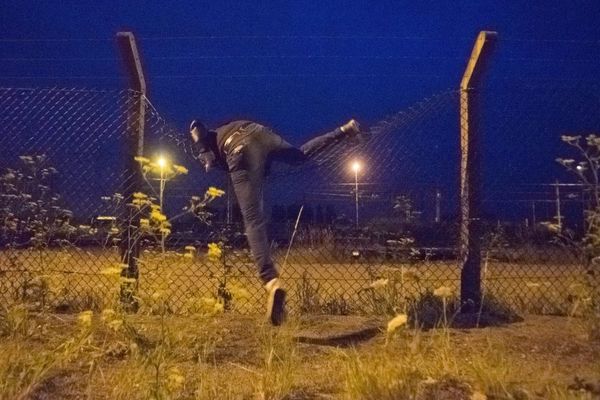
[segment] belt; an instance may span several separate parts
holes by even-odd
[[[231,145],[235,137],[240,135],[244,133],[247,133],[246,128],[246,127],[251,124],[245,124],[239,128],[226,139],[223,145],[223,152],[226,156],[231,150],[233,151],[235,150],[240,146],[236,146],[234,149],[229,149],[229,145]]]

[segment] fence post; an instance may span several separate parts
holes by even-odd
[[[117,40],[120,51],[129,80],[129,88],[133,90],[129,95],[133,98],[134,107],[128,107],[127,124],[127,132],[123,154],[124,159],[125,179],[123,190],[124,204],[132,204],[133,194],[141,189],[143,181],[140,166],[134,157],[143,155],[144,139],[146,96],[146,84],[139,54],[134,35],[130,32],[117,32]],[[128,266],[122,270],[121,277],[128,278],[121,283],[120,299],[125,310],[136,312],[138,307],[135,295],[139,273],[137,263],[140,253],[139,242],[135,236],[139,229],[139,216],[136,209],[126,206],[126,227],[121,231],[120,251],[121,261]]]
[[[460,122],[461,172],[460,203],[461,207],[460,242],[460,255],[462,264],[461,279],[461,310],[466,313],[475,312],[479,309],[481,298],[481,236],[482,232],[481,219],[481,143],[478,109],[478,89],[487,60],[497,36],[497,32],[481,31],[476,40],[460,85]]]

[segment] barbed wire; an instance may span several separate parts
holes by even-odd
[[[462,36],[438,37],[412,36],[386,35],[190,35],[188,36],[141,36],[139,40],[152,41],[205,40],[277,40],[379,40],[441,42],[446,42],[450,40],[455,40],[472,41],[473,37]],[[0,39],[0,43],[34,43],[38,42],[42,43],[97,42],[113,42],[115,38],[75,38],[71,37],[67,38],[15,38],[5,37]],[[526,38],[508,37],[502,36],[502,41],[510,43],[539,43],[572,44],[577,43],[591,45],[600,45],[600,40],[572,38]]]

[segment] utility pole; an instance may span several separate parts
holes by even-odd
[[[439,189],[436,189],[435,208],[435,223],[440,223],[441,217],[441,193]]]
[[[561,213],[560,194],[559,183],[557,179],[555,186],[555,195],[556,213],[556,217],[558,227],[558,231],[561,232],[562,230],[562,218]]]

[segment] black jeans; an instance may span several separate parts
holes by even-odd
[[[254,123],[246,127],[244,132],[232,151],[225,156],[233,186],[243,218],[247,238],[253,258],[259,270],[260,279],[265,283],[279,276],[272,260],[267,232],[267,220],[264,209],[263,198],[263,189],[266,169],[271,161],[280,161],[295,165],[300,164],[342,138],[344,134],[339,128],[310,140],[299,148],[294,147],[267,127]]]

